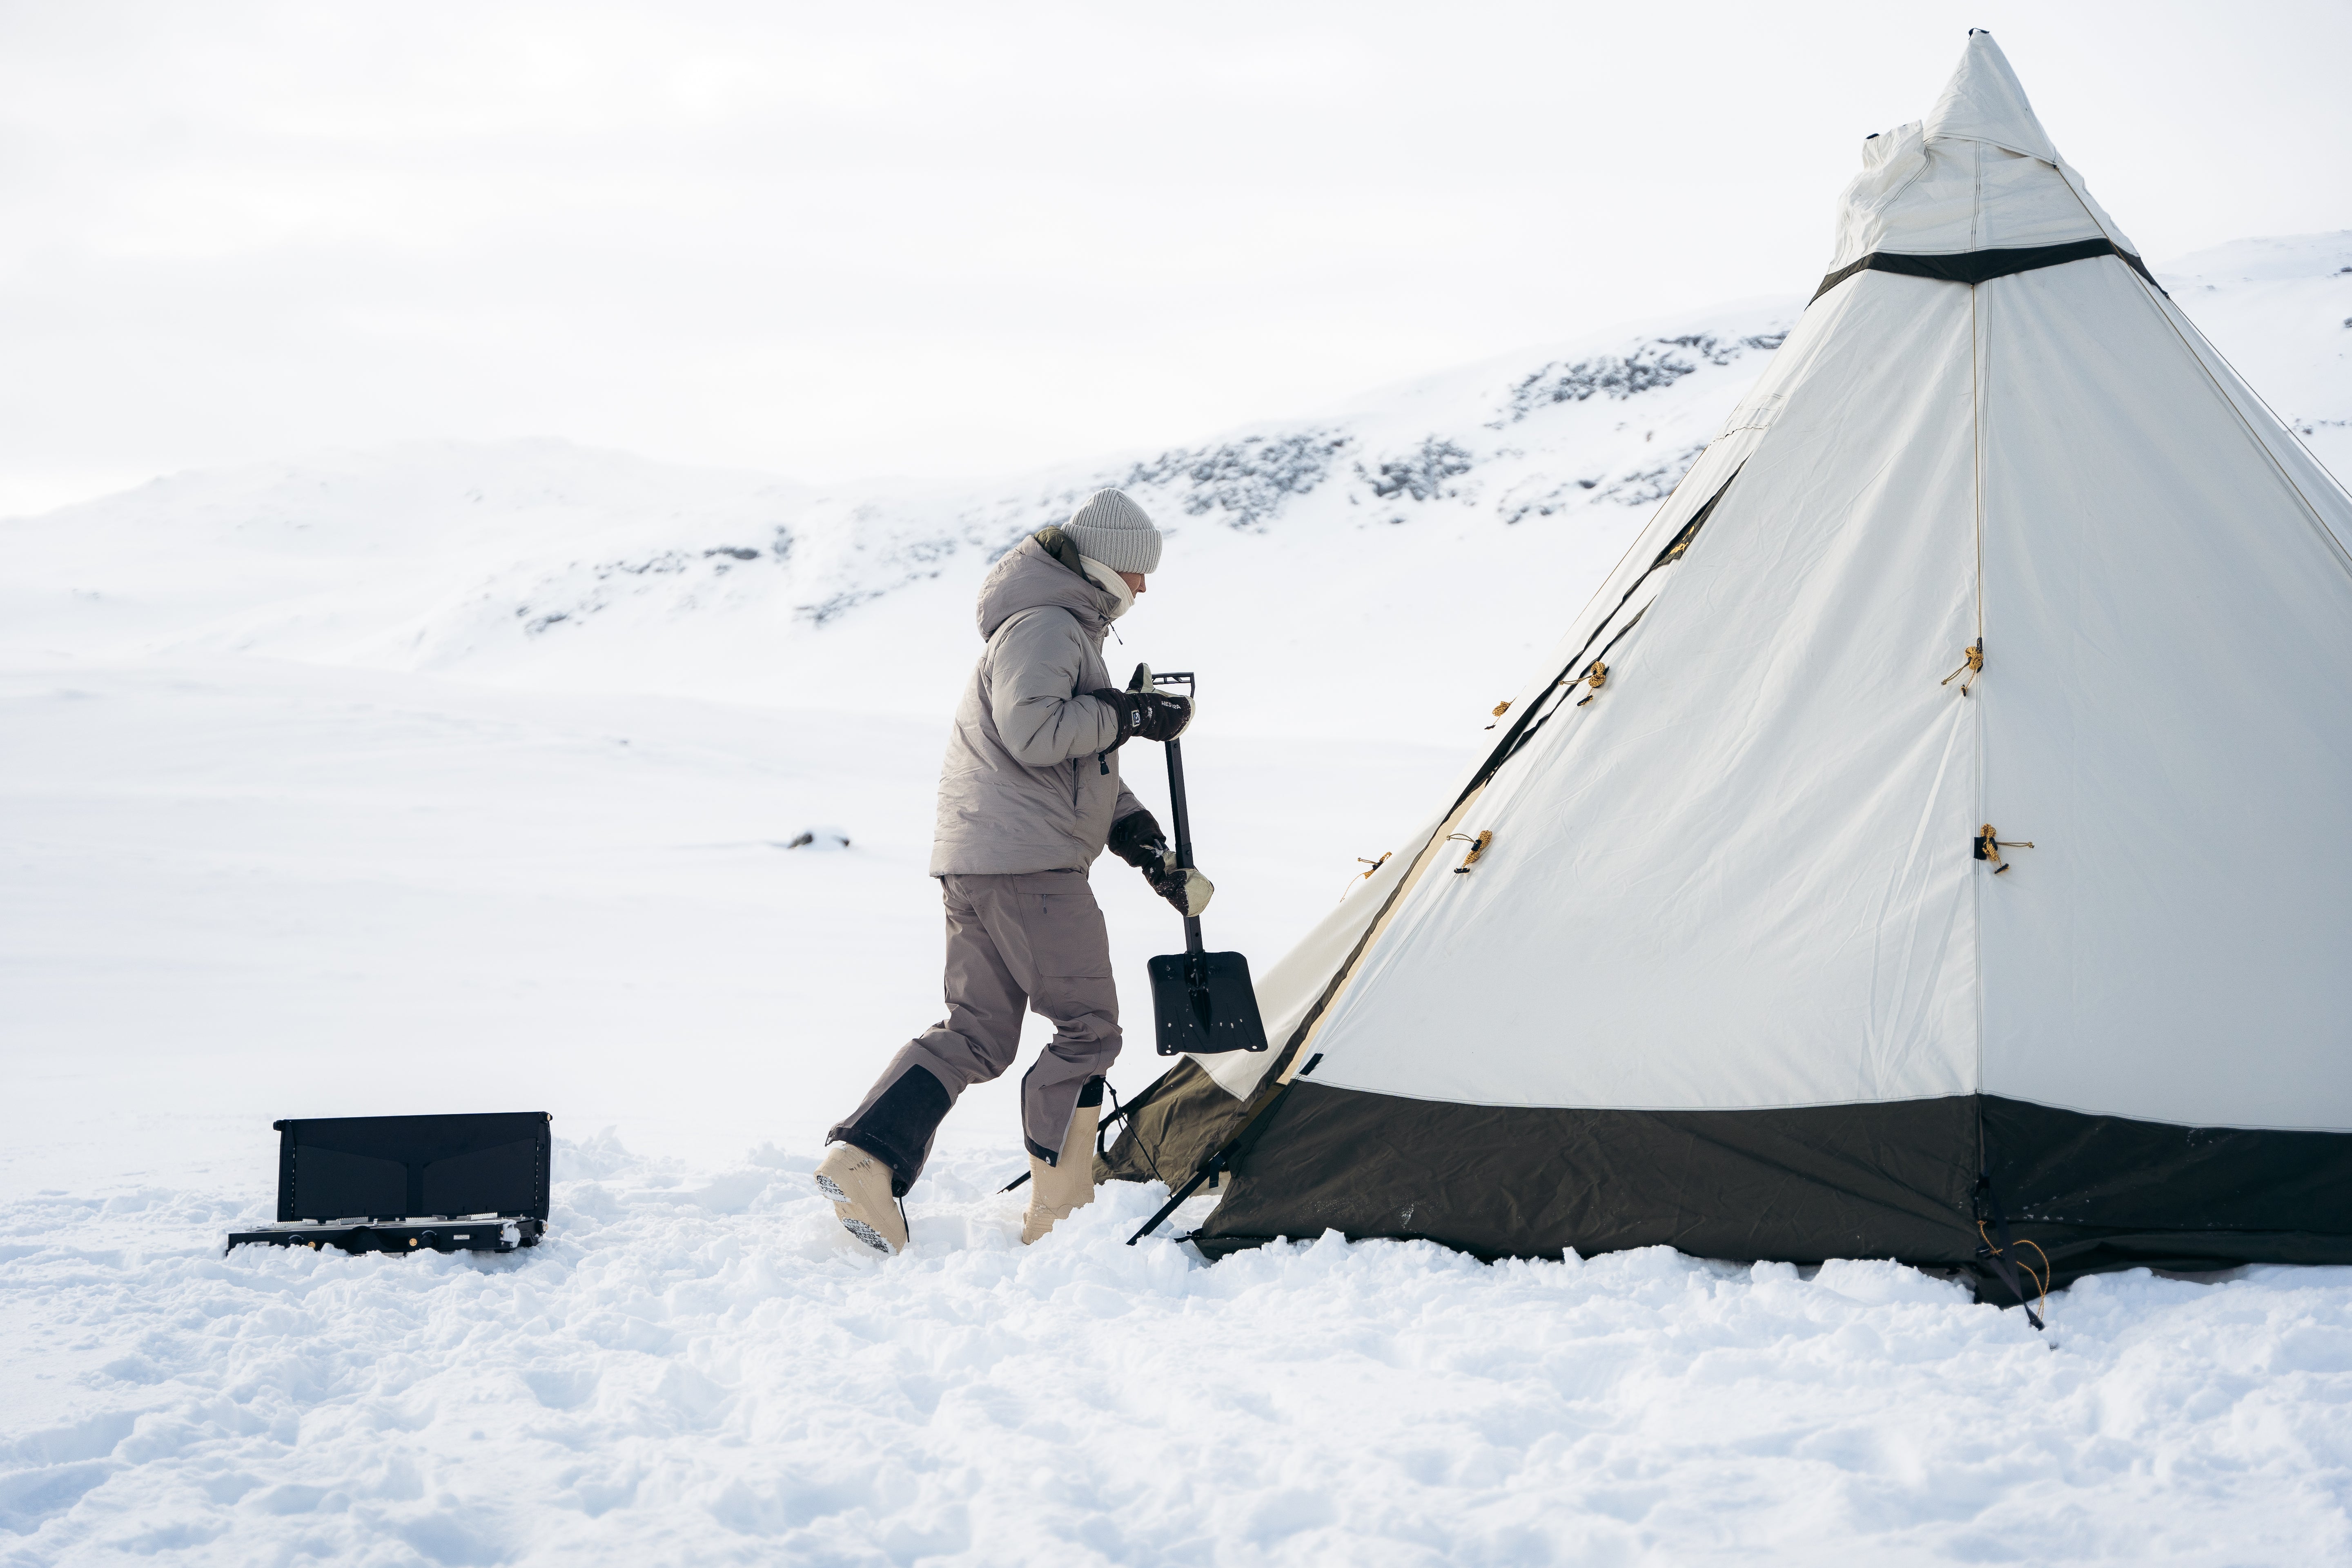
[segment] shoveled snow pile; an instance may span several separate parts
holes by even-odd
[[[1649,1251],[1489,1267],[1428,1244],[1304,1239],[1206,1266],[1180,1241],[1121,1245],[1163,1190],[1121,1184],[1036,1248],[1017,1245],[1018,1196],[994,1194],[1016,1152],[950,1156],[912,1205],[914,1250],[883,1262],[844,1237],[809,1187],[810,1154],[762,1150],[740,1164],[700,1172],[631,1157],[610,1139],[562,1148],[551,1239],[505,1258],[371,1258],[208,1246],[223,1226],[265,1214],[251,1196],[150,1191],[100,1203],[56,1194],[0,1205],[0,1331],[16,1398],[0,1510],[0,1563],[1149,1563],[2325,1562],[2352,1552],[2352,1270],[2267,1268],[2202,1283],[2131,1274],[2084,1280],[2056,1300],[2048,1337],[1949,1284],[1888,1263],[1736,1267]]]

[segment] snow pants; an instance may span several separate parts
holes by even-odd
[[[900,1048],[853,1115],[829,1131],[827,1138],[858,1147],[891,1166],[897,1194],[904,1195],[927,1162],[938,1126],[965,1087],[998,1078],[1015,1059],[1025,1007],[1052,1022],[1055,1033],[1023,1080],[1022,1121],[1027,1150],[1050,1164],[1057,1163],[1077,1104],[1116,1060],[1122,1041],[1104,919],[1081,870],[1011,875],[947,875],[941,880],[946,919],[945,1018]]]

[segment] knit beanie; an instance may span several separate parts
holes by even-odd
[[[1063,529],[1083,553],[1117,571],[1148,574],[1156,570],[1161,555],[1162,537],[1141,507],[1118,489],[1103,489],[1094,493],[1081,505]]]

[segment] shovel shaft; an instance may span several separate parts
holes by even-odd
[[[1176,860],[1180,868],[1191,868],[1194,866],[1180,740],[1172,738],[1164,742],[1169,775]],[[1198,953],[1205,950],[1198,917],[1186,917],[1183,921],[1188,952]]]
[[[1169,775],[1173,822],[1174,845],[1178,866],[1185,868],[1193,867],[1192,851],[1180,740],[1171,739],[1164,743]]]

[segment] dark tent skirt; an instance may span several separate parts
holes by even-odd
[[[1969,1270],[1986,1300],[2009,1300],[1987,1271],[1972,1191],[1982,1170],[2018,1240],[2036,1243],[2052,1261],[2052,1288],[2092,1272],[2137,1267],[2205,1272],[2252,1262],[2352,1263],[2352,1134],[2185,1127],[2060,1110],[1989,1096],[1775,1110],[1662,1112],[1477,1106],[1399,1098],[1297,1080],[1284,1094],[1195,1242],[1213,1258],[1281,1237],[1309,1238],[1333,1228],[1350,1237],[1427,1238],[1486,1258],[1582,1256],[1662,1244],[1704,1258],[1804,1262],[1874,1258]],[[1153,1150],[1161,1172],[1181,1180],[1199,1158]],[[1250,1107],[1227,1098],[1236,1124]]]

